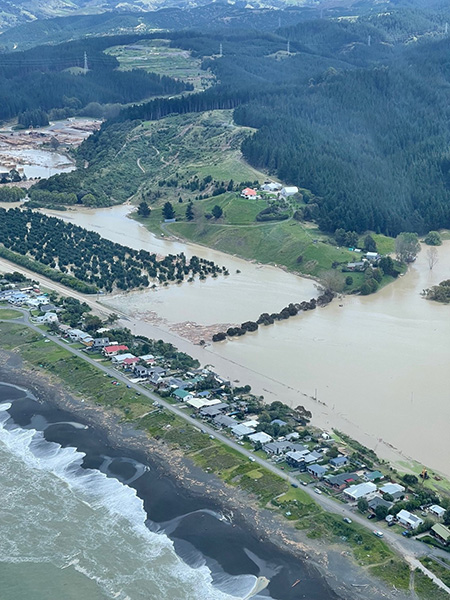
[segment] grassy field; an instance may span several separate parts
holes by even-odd
[[[120,70],[143,69],[161,75],[169,76],[193,84],[195,91],[202,91],[211,85],[214,79],[212,72],[201,70],[201,63],[200,59],[192,57],[189,51],[170,47],[169,40],[161,39],[153,39],[151,40],[141,40],[135,44],[111,47],[104,52],[116,57],[120,64]]]
[[[450,587],[450,569],[445,567],[429,557],[424,557],[420,559],[422,564],[432,572],[440,579],[441,579],[444,584]]]
[[[383,564],[371,567],[370,567],[369,572],[373,575],[383,580],[401,590],[406,590],[409,588],[410,578],[410,570],[407,564],[395,559],[391,559]]]
[[[416,569],[414,577],[414,586],[417,596],[422,600],[448,600],[449,597],[448,594],[439,588],[425,575]]]
[[[0,308],[0,319],[16,319],[21,317],[22,315],[20,312],[13,309],[5,308]]]

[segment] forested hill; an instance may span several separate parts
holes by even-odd
[[[21,52],[15,52],[2,55],[0,63],[0,121],[14,117],[23,112],[38,109],[45,111],[67,107],[77,110],[91,102],[108,103],[127,103],[155,96],[179,93],[191,87],[180,81],[139,70],[123,71],[116,70],[119,64],[116,58],[105,54],[103,50],[115,44],[132,43],[143,36],[118,36],[114,37],[103,37],[65,43],[55,46],[48,45]],[[84,55],[86,51],[88,70],[84,71]]]
[[[203,66],[211,69],[220,83],[204,93],[171,100],[158,100],[124,110],[116,120],[107,123],[80,148],[80,158],[91,160],[96,169],[101,168],[101,156],[113,139],[119,145],[129,122],[160,118],[168,114],[234,107],[236,122],[259,130],[242,144],[243,155],[253,166],[265,169],[287,183],[308,188],[316,195],[314,201],[305,208],[304,217],[317,221],[324,231],[340,228],[359,231],[372,230],[394,235],[404,230],[422,232],[450,225],[450,36],[445,34],[446,13],[406,10],[348,20],[318,20],[268,32],[234,30],[220,33],[179,32],[171,34],[172,45],[186,49],[203,58]],[[67,191],[67,186],[81,174],[52,179],[39,186],[54,191]],[[223,57],[217,57],[219,43],[223,49]]]

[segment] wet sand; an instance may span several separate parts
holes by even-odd
[[[307,540],[304,535],[265,510],[258,509],[247,495],[197,468],[180,454],[148,438],[144,433],[118,423],[114,416],[78,400],[65,392],[61,386],[50,384],[43,375],[23,369],[20,357],[2,352],[0,358],[0,380],[18,384],[31,390],[39,401],[28,398],[17,399],[9,411],[18,426],[44,430],[46,440],[74,447],[86,454],[83,467],[101,469],[107,474],[129,484],[143,500],[150,529],[162,531],[172,539],[176,553],[193,566],[201,554],[216,577],[225,572],[232,575],[249,574],[270,579],[269,587],[258,596],[284,600],[307,598],[311,600],[355,600],[361,596],[353,584],[369,584],[364,593],[366,599],[401,598],[369,578],[338,551],[327,548],[320,542]],[[133,481],[134,472],[131,463],[150,467]],[[64,421],[78,422],[89,427],[82,429],[58,423]],[[220,514],[228,516],[226,520],[216,518]],[[301,583],[291,587],[299,578]],[[109,465],[105,470],[105,456]]]

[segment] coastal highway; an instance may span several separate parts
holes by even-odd
[[[299,481],[269,461],[255,455],[222,433],[205,423],[193,418],[183,409],[171,404],[156,394],[131,381],[124,375],[113,368],[102,365],[82,351],[73,347],[68,343],[55,336],[51,336],[51,341],[61,347],[97,368],[99,370],[133,389],[150,400],[155,401],[169,411],[223,443],[286,481],[295,487],[299,487]],[[418,557],[426,555],[432,557],[443,557],[448,559],[448,553],[410,538],[403,538],[384,527],[383,532],[383,539],[394,551],[403,557],[412,569],[418,568],[429,577],[443,590],[450,594],[450,588],[419,562]],[[348,505],[342,504],[328,496],[316,493],[315,488],[302,486],[302,491],[311,496],[325,511],[349,518],[353,521],[372,531],[378,528],[366,518],[352,511]],[[18,308],[12,307],[23,314],[23,318],[6,321],[24,324],[41,335],[48,337],[42,330],[31,321],[28,311]]]

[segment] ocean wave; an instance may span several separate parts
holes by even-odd
[[[99,569],[91,557],[86,556],[87,550],[83,548],[80,557],[76,555],[61,557],[60,567],[70,566],[94,580],[112,597],[128,600],[127,586],[136,585],[136,581],[144,583],[150,577],[159,590],[158,597],[168,598],[166,584],[171,590],[174,586],[181,591],[177,598],[192,598],[188,590],[195,590],[195,597],[199,600],[226,600],[232,598],[243,598],[250,592],[256,579],[253,575],[235,577],[224,575],[219,568],[213,573],[200,559],[195,561],[199,566],[194,569],[187,565],[175,552],[172,541],[163,533],[152,532],[146,525],[147,515],[144,509],[143,502],[132,488],[98,470],[81,468],[85,454],[72,447],[63,447],[56,443],[45,440],[42,432],[34,429],[22,429],[9,422],[10,416],[7,412],[12,403],[2,403],[0,407],[0,442],[32,472],[51,474],[66,485],[77,500],[94,511],[106,510],[110,517],[105,521],[112,530],[114,525],[120,526],[124,519],[141,540],[141,546],[146,549],[139,557],[139,567],[132,573],[115,573],[113,582]],[[19,552],[11,554],[11,559],[20,562]],[[52,530],[53,542],[60,535],[60,531]],[[160,569],[159,578],[152,572],[152,568]],[[218,519],[219,514],[209,511]],[[31,556],[25,556],[23,560],[30,560]],[[143,596],[131,596],[130,600]],[[71,515],[64,515],[67,520]],[[92,531],[93,538],[97,532]],[[45,531],[45,522],[42,527]]]

